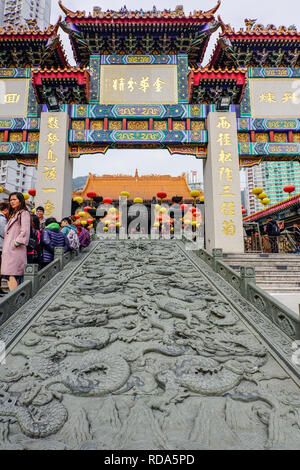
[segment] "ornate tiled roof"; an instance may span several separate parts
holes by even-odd
[[[56,67],[66,67],[69,65],[62,43],[58,34],[58,30],[61,20],[61,16],[56,25],[52,25],[43,31],[38,27],[34,21],[27,21],[28,25],[15,28],[11,25],[0,27],[0,62],[2,67],[26,68],[39,66]]]
[[[222,22],[221,26],[222,30],[210,61],[210,66],[223,68],[228,67],[295,67],[300,66],[300,57],[299,48],[300,34],[294,25],[289,27],[281,26],[277,28],[273,25],[264,26],[260,24],[256,24],[256,20],[245,20],[245,28],[241,28],[237,31],[230,25],[226,25]]]
[[[104,197],[109,197],[114,200],[118,200],[121,191],[128,191],[130,194],[130,199],[134,199],[136,197],[140,197],[146,200],[151,200],[158,192],[163,191],[167,193],[167,198],[171,200],[173,196],[180,196],[185,200],[190,200],[190,189],[184,175],[176,177],[173,177],[169,175],[147,175],[139,176],[137,170],[135,176],[123,175],[109,175],[97,176],[90,173],[85,186],[83,190],[75,193],[73,195],[79,195],[88,200],[87,193],[93,191]]]
[[[190,98],[191,102],[196,103],[202,102],[203,103],[215,104],[224,96],[231,96],[231,104],[237,104],[241,101],[247,81],[247,69],[230,69],[226,68],[223,70],[206,67],[204,68],[191,69],[189,75],[189,82]]]
[[[125,7],[118,11],[110,10],[104,11],[99,7],[95,7],[93,12],[86,15],[86,11],[78,11],[74,12],[68,9],[59,1],[60,7],[67,17],[71,19],[88,19],[111,20],[111,21],[124,19],[129,20],[163,20],[167,19],[172,20],[206,20],[213,19],[215,14],[220,6],[222,0],[218,0],[217,6],[206,12],[199,10],[189,14],[189,16],[185,16],[183,8],[179,6],[174,10],[168,10],[158,11],[155,7],[150,11],[137,10],[133,11],[129,10]]]
[[[248,216],[243,219],[244,222],[249,222],[256,221],[263,218],[270,216],[270,217],[275,215],[277,213],[287,209],[290,208],[295,205],[299,205],[300,207],[300,194],[298,194],[291,197],[271,206],[267,209],[262,210],[254,214],[252,214]]]
[[[79,101],[82,103],[88,103],[89,99],[89,78],[90,80],[89,70],[75,67],[63,68],[55,68],[53,67],[49,69],[39,68],[32,71],[32,82],[36,97],[39,103],[45,103],[50,95],[54,95],[58,99],[59,103],[63,103],[68,104]]]

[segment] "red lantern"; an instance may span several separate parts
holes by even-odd
[[[167,197],[167,193],[163,192],[158,192],[157,194],[157,198],[160,199],[165,199]]]
[[[89,219],[91,218],[87,219],[87,223],[90,224],[94,223],[93,222],[93,219]]]
[[[110,198],[104,198],[103,200],[103,204],[112,204],[112,199]]]
[[[36,195],[36,189],[30,189],[28,192],[30,196],[35,197]]]
[[[188,210],[193,213],[197,212],[197,211],[196,207],[192,207]]]
[[[114,224],[110,224],[109,227],[110,229],[114,229],[115,227],[115,225]]]
[[[295,186],[293,185],[288,185],[284,188],[284,192],[288,193],[289,195],[295,191]]]
[[[182,212],[183,211],[188,209],[188,205],[186,204],[182,204],[180,208],[181,208]]]
[[[158,219],[159,222],[162,222],[163,220],[162,216],[161,218],[160,216]]]
[[[97,196],[96,192],[90,191],[92,192],[88,192],[87,195],[88,198],[91,199],[95,197],[97,197]]]
[[[244,215],[248,213],[247,212],[244,208],[242,211],[243,216]]]
[[[194,214],[194,217],[199,217],[203,214],[200,212],[194,212],[193,216]]]
[[[87,205],[84,209],[85,212],[89,212],[87,211],[92,210],[92,207],[88,206]]]
[[[77,213],[75,216],[75,217],[77,220],[81,218],[80,217]]]

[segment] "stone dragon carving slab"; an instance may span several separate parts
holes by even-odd
[[[9,354],[6,365],[0,365],[0,449],[247,449],[300,449],[300,393],[296,384],[247,326],[236,310],[174,242],[135,240],[118,242],[106,240],[100,243],[69,280],[60,294],[55,297]]]

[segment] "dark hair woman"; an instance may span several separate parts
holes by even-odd
[[[16,192],[9,195],[9,209],[8,222],[6,226],[5,231],[2,255],[1,275],[8,277],[8,286],[10,291],[16,288],[24,274],[24,267],[27,262],[27,246],[29,241],[31,224],[30,215],[27,209],[24,197],[21,193]]]

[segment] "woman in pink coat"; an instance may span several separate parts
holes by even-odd
[[[24,266],[27,262],[27,247],[30,235],[30,215],[27,209],[24,197],[21,193],[12,193],[9,198],[9,205],[10,203],[8,221],[5,230],[4,240],[2,254],[1,275],[7,277],[9,290],[11,291],[17,287],[20,279],[18,279],[24,275]]]

